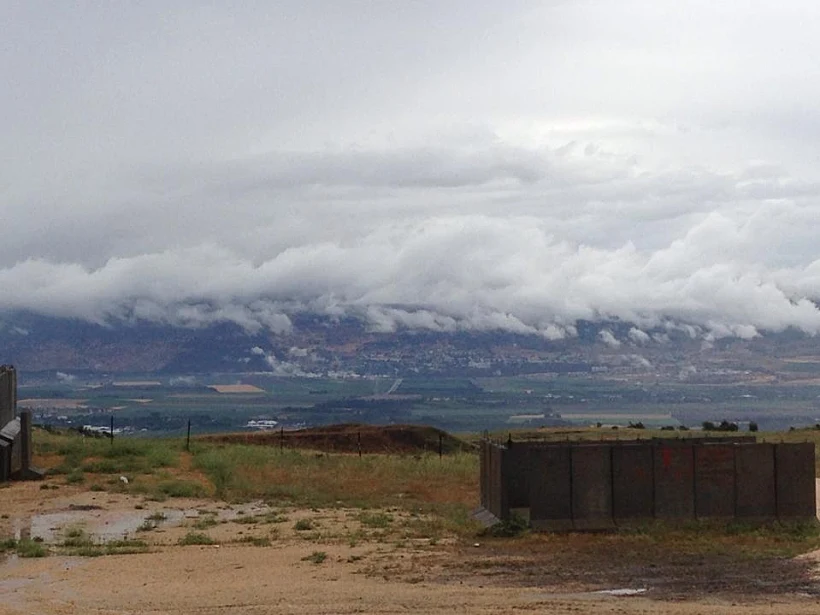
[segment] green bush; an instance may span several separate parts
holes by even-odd
[[[294,530],[299,531],[308,531],[314,529],[314,525],[312,521],[308,519],[301,519],[296,522],[294,526]]]
[[[211,545],[216,543],[209,535],[199,532],[188,532],[185,536],[179,539],[178,544],[183,546],[196,545]]]
[[[302,561],[308,561],[314,564],[320,564],[324,562],[327,558],[327,553],[323,551],[314,551],[309,555],[302,558]]]
[[[45,546],[40,542],[30,539],[22,539],[16,543],[16,552],[19,557],[30,558],[36,558],[48,556],[48,552]]]

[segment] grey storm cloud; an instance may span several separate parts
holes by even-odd
[[[138,4],[10,2],[0,7],[6,34],[0,52],[0,113],[5,120],[0,159],[0,310],[28,310],[101,322],[138,318],[189,326],[229,320],[252,330],[288,331],[296,312],[359,316],[380,332],[405,327],[445,331],[501,329],[558,338],[573,334],[577,319],[623,319],[636,324],[625,340],[607,337],[605,343],[648,344],[663,337],[642,331],[650,327],[690,327],[694,335],[748,337],[793,326],[812,334],[820,331],[820,248],[820,82],[812,78],[820,52],[820,7],[793,0],[774,4],[641,1],[384,3],[315,1],[268,3],[143,2]]]

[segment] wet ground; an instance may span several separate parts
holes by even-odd
[[[52,551],[51,557],[32,559],[0,556],[0,615],[43,613],[109,615],[116,612],[143,615],[171,612],[216,615],[279,613],[494,613],[502,612],[715,614],[818,613],[818,552],[795,559],[774,557],[760,560],[624,548],[631,542],[607,541],[587,534],[571,541],[540,538],[527,541],[426,539],[407,532],[419,519],[404,511],[367,511],[374,517],[366,524],[359,509],[313,510],[271,506],[263,502],[231,504],[205,499],[170,499],[161,503],[129,494],[92,491],[50,480],[45,483],[15,484],[3,490],[0,536],[37,539]],[[79,529],[95,543],[137,538],[150,546],[148,553],[91,558],[64,555],[59,546],[70,531]],[[179,541],[191,532],[205,533],[214,544],[181,546]]]

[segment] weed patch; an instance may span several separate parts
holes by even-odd
[[[307,561],[317,565],[323,563],[327,558],[327,553],[323,551],[313,551],[311,554],[302,558],[302,561]]]
[[[394,519],[392,515],[382,512],[377,512],[373,513],[367,512],[363,512],[357,517],[362,525],[369,528],[379,528],[383,529],[388,527],[393,523]]]
[[[199,532],[188,532],[185,536],[179,539],[178,544],[183,546],[198,545],[212,545],[216,543],[211,537],[206,534]]]
[[[193,481],[175,479],[163,481],[156,485],[155,491],[168,497],[190,498],[201,497],[205,494],[205,489],[201,484]]]
[[[294,525],[294,530],[299,531],[309,531],[314,529],[315,525],[311,520],[307,519],[299,519]]]
[[[19,557],[28,558],[36,558],[48,556],[48,550],[41,542],[30,539],[22,539],[16,542],[16,552]]]
[[[219,522],[214,515],[202,515],[193,522],[192,525],[193,529],[202,530],[210,528],[216,526]]]
[[[247,536],[236,541],[242,543],[250,544],[254,546],[263,547],[271,546],[271,539],[267,537],[260,537]]]

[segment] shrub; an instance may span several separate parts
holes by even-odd
[[[188,532],[185,536],[179,539],[178,544],[183,546],[194,545],[211,545],[216,543],[210,536],[200,532]]]
[[[496,537],[512,537],[519,536],[525,533],[529,530],[529,525],[525,519],[518,515],[512,514],[509,520],[504,520],[489,527],[484,533]]]
[[[22,539],[16,543],[16,552],[19,557],[30,558],[36,558],[48,556],[48,552],[45,546],[40,542],[29,539]]]
[[[296,522],[294,526],[294,530],[299,531],[307,531],[313,529],[314,525],[311,520],[307,519],[301,519]]]
[[[720,424],[717,429],[720,431],[733,432],[738,431],[738,427],[737,423],[726,421],[728,420],[723,420]]]
[[[371,528],[386,528],[393,522],[393,518],[391,515],[381,512],[372,513],[362,512],[358,518],[362,525]]]
[[[266,537],[258,537],[248,536],[241,539],[237,541],[240,543],[245,543],[250,544],[254,546],[263,547],[271,546],[271,542],[270,538]]]
[[[177,497],[188,498],[201,497],[206,492],[202,485],[196,482],[176,479],[177,480],[168,480],[158,483],[155,490],[159,494],[170,497]]]
[[[76,469],[70,472],[66,477],[66,484],[80,484],[85,481],[85,477],[82,470]]]
[[[324,562],[327,558],[327,553],[323,551],[313,551],[311,554],[302,558],[302,561],[308,561],[314,564],[320,564]]]

